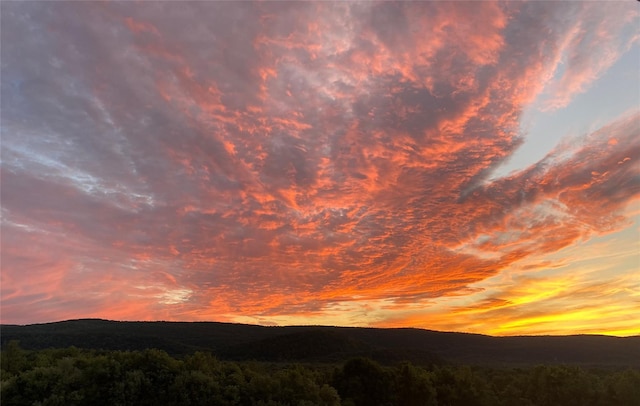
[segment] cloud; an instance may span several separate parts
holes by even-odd
[[[620,3],[612,3],[605,14],[597,4],[590,4],[575,11],[572,16],[567,19],[564,38],[556,52],[554,63],[551,68],[553,76],[546,85],[543,95],[542,109],[553,110],[566,107],[574,97],[584,92],[626,52],[640,40],[640,36],[635,28],[638,24],[640,17],[637,9],[631,9]]]
[[[612,232],[627,225],[624,210],[638,195],[638,115],[630,115],[555,151],[528,169],[493,181],[488,176],[523,143],[518,124],[522,109],[536,98],[567,46],[581,49],[601,39],[568,40],[565,19],[581,22],[582,6],[548,3],[295,3],[222,3],[163,3],[3,4],[2,20],[2,231],[3,322],[41,321],[86,316],[137,319],[285,320],[286,316],[342,319],[337,309],[362,314],[359,304],[367,301],[397,308],[440,298],[473,294],[473,286],[524,259],[558,250],[601,233]],[[576,56],[571,65],[576,71],[590,65]],[[480,17],[483,24],[465,23]],[[584,87],[566,84],[558,89]]]
[[[598,236],[589,240],[570,245],[556,252],[538,256],[530,256],[515,263],[502,273],[473,285],[476,291],[463,297],[440,298],[426,306],[399,309],[380,317],[380,325],[390,327],[411,325],[433,329],[479,332],[498,335],[547,334],[609,334],[625,336],[639,334],[638,325],[632,321],[639,308],[638,295],[640,280],[634,271],[637,260],[637,231],[631,227],[620,233]]]

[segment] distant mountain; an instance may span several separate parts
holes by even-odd
[[[356,356],[365,356],[383,363],[393,363],[405,360],[424,365],[446,362],[499,366],[546,364],[569,364],[591,366],[640,368],[640,336],[623,338],[597,335],[494,337],[485,335],[443,332],[409,328],[393,329],[313,326],[266,327],[262,326],[211,322],[121,322],[93,319],[80,319],[53,323],[26,325],[0,325],[0,342],[3,346],[11,340],[19,340],[22,348],[29,349],[58,348],[73,346],[84,348],[120,350],[138,350],[148,348],[160,348],[173,355],[180,355],[200,351],[210,351],[220,358],[233,360],[252,359],[264,361],[337,362]]]

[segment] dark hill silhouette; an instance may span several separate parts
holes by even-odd
[[[292,332],[242,344],[230,346],[223,351],[225,355],[239,359],[276,360],[286,361],[295,360],[321,360],[331,356],[340,358],[342,355],[366,352],[372,349],[367,343],[349,337],[334,329],[312,329]]]
[[[174,355],[182,355],[199,351],[212,351],[218,358],[235,360],[248,359],[273,361],[337,362],[356,356],[365,356],[387,364],[407,360],[419,365],[439,363],[444,359],[456,363],[487,365],[571,364],[587,366],[640,367],[640,336],[622,338],[597,335],[496,337],[476,334],[441,332],[410,328],[393,329],[311,326],[268,327],[251,325],[210,322],[121,322],[93,319],[83,319],[23,326],[0,325],[0,341],[3,346],[11,340],[19,340],[22,348],[29,349],[58,348],[73,346],[84,348],[118,350],[139,350],[147,348],[160,348]]]

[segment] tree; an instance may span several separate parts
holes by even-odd
[[[7,345],[5,350],[1,352],[0,365],[4,375],[6,373],[14,375],[20,373],[25,367],[27,362],[26,353],[20,346],[18,340],[11,340]]]
[[[356,406],[366,406],[387,405],[390,401],[390,386],[391,378],[382,368],[378,363],[366,358],[355,358],[346,362],[341,371],[340,370],[334,379],[333,386],[337,389],[340,396],[346,402],[351,402]]]
[[[421,368],[416,367],[409,363],[403,363],[397,370],[395,377],[395,388],[396,400],[395,404],[406,406],[433,406],[437,405],[437,401],[436,390],[433,384],[434,375]]]
[[[612,405],[619,405],[640,406],[640,371],[630,369],[618,373],[611,378],[609,383],[611,396],[612,397],[611,402]]]

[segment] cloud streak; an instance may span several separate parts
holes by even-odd
[[[611,65],[618,55],[638,40],[633,17],[618,25],[625,38],[607,63],[595,66],[583,55],[596,44],[607,50],[614,39],[601,37],[608,23],[599,23],[596,35],[585,37],[584,30],[598,5],[538,3],[220,3],[63,3],[2,5],[2,322],[30,322],[87,316],[129,319],[249,320],[286,322],[300,316],[329,321],[342,305],[352,325],[385,322],[375,319],[356,320],[358,303],[376,303],[401,309],[443,298],[475,293],[474,285],[529,258],[554,252],[599,234],[617,232],[630,222],[626,209],[639,195],[639,114],[629,114],[586,136],[561,144],[537,164],[503,178],[491,179],[491,173],[523,143],[518,121],[524,107],[547,89],[553,89],[552,106],[561,107]],[[562,54],[570,57],[564,74],[552,80]]]

